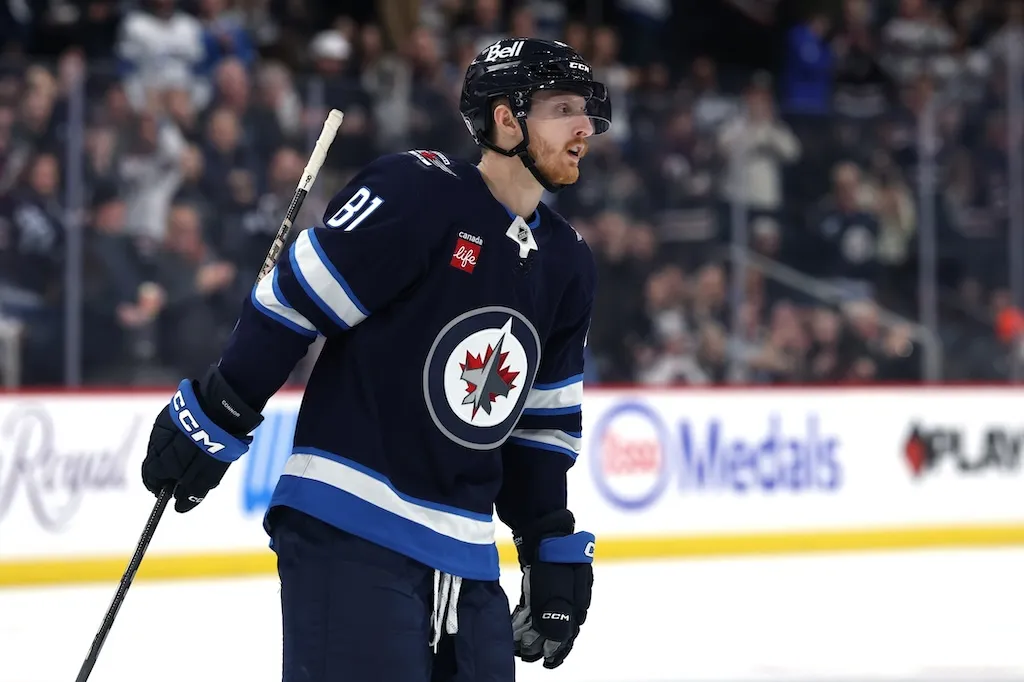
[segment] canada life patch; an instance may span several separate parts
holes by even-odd
[[[450,262],[451,266],[468,273],[472,273],[478,261],[482,246],[482,239],[464,232],[460,232]]]

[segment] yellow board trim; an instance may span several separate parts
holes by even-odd
[[[1024,546],[1024,524],[1006,525],[975,525],[795,532],[769,532],[749,534],[599,538],[595,560],[599,562],[671,559],[695,559],[824,553],[984,548]],[[268,549],[263,551],[181,554],[152,554],[145,556],[135,581],[157,581],[232,578],[276,575],[275,555]],[[113,556],[71,559],[0,560],[0,588],[76,585],[120,581],[130,557]],[[515,548],[509,543],[500,543],[499,552],[503,565],[516,565]]]

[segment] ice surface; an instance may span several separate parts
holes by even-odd
[[[801,680],[895,678],[982,680],[1024,678],[1024,550],[945,552],[597,565],[594,605],[576,647],[561,670],[546,671],[538,664],[518,666],[518,679],[530,682],[642,682],[658,680]],[[275,682],[280,679],[280,637],[278,585],[272,578],[176,583],[139,582],[132,586],[89,682]],[[117,585],[0,592],[0,682],[72,682]],[[512,601],[518,599],[518,573],[508,569],[502,581]],[[168,658],[174,650],[190,652],[187,659]]]

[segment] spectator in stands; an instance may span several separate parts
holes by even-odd
[[[818,262],[814,265],[817,274],[843,289],[845,296],[854,299],[872,298],[878,276],[878,241],[880,231],[878,217],[866,204],[861,170],[853,163],[845,162],[837,165],[833,171],[833,192],[825,202],[814,222]]]
[[[95,117],[86,131],[84,143],[85,157],[83,161],[86,188],[89,193],[95,192],[99,187],[104,186],[110,191],[115,191],[120,194],[119,178],[118,174],[120,169],[119,157],[121,152],[117,129],[113,126],[105,124],[101,119]]]
[[[182,152],[179,166],[181,181],[171,203],[183,203],[193,206],[204,218],[204,222],[215,221],[220,219],[215,203],[204,193],[205,163],[202,149],[194,144],[189,144]]]
[[[15,140],[30,153],[44,149],[51,149],[61,141],[58,137],[58,130],[61,123],[57,109],[59,93],[56,80],[50,71],[41,67],[35,66],[26,71],[24,79],[24,89],[18,103],[20,110],[13,135]]]
[[[359,83],[371,98],[373,103],[373,115],[377,132],[376,145],[383,149],[410,147],[412,140],[409,134],[410,126],[413,71],[410,59],[404,59],[398,54],[386,51],[382,32],[377,24],[366,24],[360,33]],[[426,29],[415,29],[408,50],[410,54],[425,55],[424,38],[433,38]],[[440,56],[435,49],[430,56],[440,63]]]
[[[882,30],[881,54],[885,67],[898,83],[908,83],[922,75],[928,74],[943,80],[953,76],[959,71],[953,51],[956,44],[956,34],[946,22],[938,5],[927,0],[899,0],[899,14],[887,22]]]
[[[306,132],[303,119],[304,110],[302,100],[297,92],[294,76],[283,63],[268,60],[259,65],[255,78],[257,93],[255,104],[271,114],[272,119],[286,140],[295,141],[301,139]]]
[[[696,125],[699,131],[714,133],[727,121],[733,118],[740,111],[740,102],[736,96],[722,91],[719,83],[716,63],[710,57],[702,56],[693,61],[688,87],[692,89],[693,107]]]
[[[458,98],[461,93],[461,74],[454,74],[446,71],[442,44],[439,36],[428,30],[415,30],[411,36],[409,62],[412,74],[412,85],[407,135],[419,146],[432,149],[449,149],[456,153],[461,148],[460,155],[466,157],[471,141],[464,133],[464,123],[458,113]]]
[[[40,149],[28,164],[23,178],[0,206],[0,316],[15,318],[25,327],[23,380],[29,383],[59,381],[62,377],[62,334],[64,279],[63,275],[66,252],[66,226],[59,196],[61,168],[56,154]]]
[[[630,93],[636,73],[620,61],[620,38],[614,27],[608,26],[599,26],[592,33],[592,46],[589,57],[590,63],[594,70],[594,77],[608,86],[610,99],[625,112],[631,107]],[[629,116],[616,117],[608,133],[620,144],[626,143],[631,134]]]
[[[896,288],[909,289],[908,274],[919,216],[912,192],[896,168],[886,161],[871,180],[869,207],[873,209],[878,220],[877,260],[880,268],[879,283]]]
[[[154,260],[156,282],[164,292],[164,302],[159,319],[161,348],[160,355],[165,365],[175,373],[185,375],[196,372],[215,360],[226,334],[230,331],[237,306],[237,292],[234,287],[237,271],[235,266],[219,256],[205,239],[199,213],[192,206],[176,203],[171,209],[162,250]]]
[[[176,0],[142,0],[137,9],[133,9],[126,15],[117,44],[117,54],[120,61],[127,94],[134,108],[140,111],[148,106],[150,89],[160,89],[169,80],[180,83],[186,81],[192,83],[193,95],[203,101],[207,99],[208,82],[198,76],[206,58],[202,24],[196,17],[176,7]]]
[[[268,158],[286,139],[278,120],[277,114],[254,96],[250,76],[242,61],[234,57],[226,57],[220,61],[215,70],[215,87],[212,100],[207,110],[211,114],[224,110],[232,113],[238,126],[239,141],[246,152],[255,156],[253,160],[257,166],[260,160]]]
[[[127,221],[130,232],[155,243],[163,241],[169,207],[181,181],[180,168],[181,160],[186,144],[181,132],[160,110],[147,109],[140,112],[133,122],[132,130],[127,132],[124,141],[124,149],[119,158],[118,173],[119,185],[127,203]]]
[[[912,328],[906,324],[899,324],[886,329],[880,350],[877,376],[879,380],[904,383],[915,383],[920,381],[924,378],[923,367],[923,353],[919,344],[914,341]]]
[[[817,11],[806,22],[789,30],[787,48],[781,83],[782,94],[781,109],[788,114],[797,114],[822,116],[832,112],[833,77],[835,65],[835,55],[828,39],[830,20],[826,12]]]
[[[372,99],[358,80],[352,65],[353,49],[350,40],[335,28],[318,33],[310,45],[310,54],[316,74],[321,77],[324,89],[323,98],[323,107],[310,112],[310,123],[320,126],[326,117],[328,109],[336,107],[345,110],[345,125],[339,129],[336,144],[328,158],[330,168],[343,174],[351,173],[372,160],[376,150],[374,143],[376,134]]]
[[[258,193],[260,175],[262,171],[259,154],[248,138],[244,137],[237,114],[230,108],[222,107],[214,110],[208,118],[204,147],[204,177],[203,192],[213,203],[217,212],[226,217],[236,215],[249,209],[255,201]]]
[[[636,329],[636,321],[643,308],[644,288],[649,272],[635,256],[632,244],[633,229],[628,216],[619,212],[607,211],[597,217],[594,248],[598,277],[602,284],[604,300],[600,309],[595,312],[589,336],[603,382],[629,382],[633,377],[635,349],[638,335],[627,330]]]
[[[834,78],[834,111],[845,118],[861,121],[870,120],[882,115],[889,109],[893,95],[891,77],[882,67],[877,48],[877,41],[871,25],[872,14],[868,0],[844,0],[841,24],[832,45],[837,59]]]
[[[230,56],[235,58],[248,70],[254,66],[256,55],[255,47],[240,15],[236,12],[228,11],[227,0],[200,0],[198,16],[202,24],[202,33],[204,48],[204,60],[197,71],[205,76],[210,77],[220,61]]]
[[[797,162],[802,150],[800,143],[786,123],[777,117],[768,75],[761,73],[756,75],[746,91],[744,113],[725,124],[719,135],[720,148],[726,163],[725,179],[722,187],[724,199],[729,202],[740,202],[761,214],[775,214],[783,205],[782,165]]]
[[[683,107],[663,123],[656,148],[645,151],[644,157],[649,165],[644,169],[647,186],[652,188],[652,199],[658,211],[659,236],[667,257],[688,268],[693,268],[713,255],[713,251],[727,236],[718,211],[717,181],[722,162],[716,141],[712,136],[700,133],[695,125],[692,110]]]
[[[842,378],[844,365],[846,360],[843,356],[842,338],[843,330],[841,317],[837,312],[821,305],[810,312],[810,320],[811,337],[807,357],[807,380],[816,383],[835,383]]]
[[[163,290],[147,280],[148,264],[138,248],[136,239],[127,232],[127,208],[115,185],[106,184],[98,186],[93,196],[85,248],[85,276],[83,291],[83,351],[86,380],[92,383],[133,383],[135,363],[145,360],[145,351],[138,344],[144,341],[146,331],[152,336],[152,326],[163,304]],[[131,358],[133,362],[126,363],[124,358]]]

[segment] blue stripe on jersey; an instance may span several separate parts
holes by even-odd
[[[525,414],[517,421],[516,428],[529,430],[544,429],[556,429],[571,433],[579,432],[582,428],[582,414],[579,410],[565,414]]]
[[[308,337],[314,337],[318,334],[315,325],[291,307],[280,288],[278,280],[278,270],[276,266],[269,275],[265,277],[252,289],[251,298],[254,307],[268,317],[291,330]]]
[[[290,249],[289,258],[293,273],[307,295],[336,325],[343,329],[350,329],[364,320],[368,316],[361,304],[351,296],[347,285],[321,250],[313,243],[312,228],[301,232]]]
[[[569,386],[569,385],[579,383],[582,390],[582,383],[584,378],[584,374],[580,373],[556,382],[550,383],[535,383],[532,389],[539,390],[550,390],[562,388]]]
[[[286,463],[270,504],[294,507],[339,528],[403,554],[434,568],[472,580],[496,580],[499,574],[497,549],[494,543],[495,525],[492,517],[416,499],[398,492],[386,478],[339,456],[308,448],[296,448]]]
[[[359,313],[366,317],[370,315],[370,311],[366,309],[353,292],[349,284],[333,264],[323,248],[314,230],[307,230],[306,233],[312,245],[321,261],[341,287],[351,303],[353,304]]]
[[[552,428],[536,429],[515,428],[508,441],[522,446],[545,450],[563,454],[575,460],[580,452],[582,445],[582,435],[580,431],[570,432]]]

